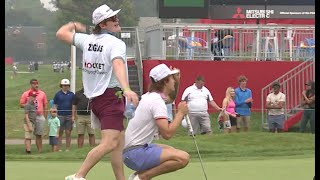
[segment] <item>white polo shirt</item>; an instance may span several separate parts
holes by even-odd
[[[213,98],[209,90],[204,86],[200,89],[197,88],[195,84],[191,86],[187,87],[183,93],[182,98],[183,101],[188,95],[188,103],[189,113],[193,113],[206,112],[208,111],[208,102],[213,101]]]
[[[103,94],[107,88],[120,87],[120,84],[117,80],[113,72],[112,61],[116,58],[123,59],[127,70],[126,47],[125,43],[123,41],[112,35],[107,33],[95,34],[90,35],[81,33],[75,33],[73,41],[74,45],[79,48],[83,51],[82,74],[83,81],[84,93],[89,99],[96,97]],[[128,78],[128,72],[126,72],[127,76]]]
[[[125,132],[125,142],[124,149],[131,146],[149,144],[153,141],[155,132],[158,132],[158,127],[156,124],[156,120],[160,118],[168,119],[167,108],[165,102],[159,93],[153,92],[143,94],[135,112],[135,115],[129,122]]]

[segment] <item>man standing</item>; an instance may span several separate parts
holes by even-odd
[[[279,82],[274,82],[272,86],[274,91],[269,94],[268,95],[266,101],[266,107],[268,110],[268,121],[269,131],[274,133],[277,132],[282,132],[284,128],[284,123],[285,119],[284,110],[286,98],[285,96],[286,95],[281,92],[280,91],[280,86]]]
[[[53,99],[54,103],[54,109],[55,107],[58,111],[58,119],[60,120],[59,141],[59,148],[62,148],[61,147],[62,141],[62,137],[65,130],[66,140],[66,151],[70,151],[71,141],[71,134],[73,126],[73,124],[75,120],[74,114],[72,107],[72,102],[74,97],[74,93],[70,91],[70,81],[67,79],[62,79],[60,83],[60,86],[61,90],[56,93]]]
[[[90,118],[91,112],[91,107],[89,101],[89,100],[84,94],[84,90],[83,88],[81,89],[75,93],[75,96],[73,100],[73,104],[72,107],[74,114],[73,116],[76,117],[77,130],[78,138],[78,148],[82,148],[84,143],[84,139],[85,131],[87,131],[89,138],[89,143],[91,147],[94,147],[95,143],[95,134],[94,129],[91,128],[91,122]]]
[[[92,21],[94,25],[93,34],[75,33],[73,32],[86,32],[86,26],[78,22],[71,22],[60,27],[56,34],[57,38],[68,44],[72,44],[81,49],[83,53],[82,70],[84,93],[91,101],[92,110],[91,117],[92,126],[101,128],[101,139],[100,144],[92,149],[88,154],[85,160],[78,171],[74,174],[66,177],[65,180],[83,180],[92,167],[102,159],[106,154],[111,153],[111,163],[115,176],[117,180],[125,180],[122,158],[122,154],[124,143],[124,124],[123,126],[125,103],[125,99],[136,106],[139,100],[137,94],[130,89],[128,79],[128,73],[126,51],[126,44],[114,35],[122,30],[121,29],[117,15],[120,10],[113,11],[110,7],[105,4],[92,11]],[[127,97],[122,99],[122,94]]]
[[[39,88],[38,80],[36,79],[31,79],[30,82],[31,88],[23,93],[20,99],[20,107],[23,108],[28,101],[28,98],[30,91],[35,91],[37,94],[36,98],[34,102],[36,109],[36,114],[37,114],[35,122],[35,126],[34,130],[36,138],[36,144],[38,151],[38,152],[42,152],[42,137],[44,134],[45,116],[46,118],[48,113],[47,108],[48,110],[47,105],[48,103],[46,94],[42,91]]]
[[[14,79],[16,77],[17,73],[17,68],[16,64],[13,64],[13,76],[11,76],[11,79]]]
[[[164,64],[160,64],[151,69],[149,76],[151,79],[151,84],[148,92],[143,95],[135,112],[135,116],[129,121],[125,135],[125,144],[123,152],[123,158],[125,165],[136,172],[130,175],[129,180],[148,180],[160,175],[178,170],[184,168],[189,162],[189,154],[186,152],[164,144],[156,144],[152,143],[154,139],[154,135],[158,130],[161,136],[161,137],[167,140],[171,138],[176,132],[176,130],[180,125],[183,118],[188,112],[188,108],[186,102],[180,102],[178,106],[178,112],[175,114],[174,119],[170,124],[168,121],[168,115],[166,103],[171,103],[174,101],[169,97],[172,92],[177,93],[179,81],[179,69],[171,70]]]
[[[251,108],[253,100],[252,97],[252,93],[250,89],[246,87],[248,79],[243,75],[241,75],[240,77],[239,75],[238,81],[239,87],[235,89],[235,102],[236,106],[235,111],[241,116],[237,117],[237,132],[240,132],[241,125],[243,125],[244,129],[244,132],[248,132],[250,120],[251,112]]]
[[[202,134],[208,134],[208,135],[212,134],[211,123],[208,111],[208,103],[214,108],[219,111],[223,110],[216,103],[213,99],[213,98],[210,92],[204,85],[204,78],[201,76],[197,76],[194,84],[186,88],[183,93],[182,97],[182,101],[187,101],[189,109],[189,116],[192,127],[195,134],[200,132]]]
[[[310,81],[306,84],[307,88],[302,94],[302,104],[301,104],[304,109],[304,110],[301,122],[300,123],[300,132],[304,132],[307,124],[310,119],[310,129],[312,134],[316,133],[315,132],[315,83],[314,81]]]

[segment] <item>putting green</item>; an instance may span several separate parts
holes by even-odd
[[[302,159],[281,159],[238,161],[229,161],[205,162],[204,166],[207,174],[208,180],[278,180],[311,180],[315,173],[315,158],[304,158]],[[36,179],[51,180],[63,180],[65,176],[73,173],[81,164],[81,162],[44,161],[5,161],[5,180],[32,180]],[[181,170],[154,178],[156,180],[164,179],[167,180],[204,180],[204,178],[200,164],[197,160],[193,160],[187,167]],[[88,180],[114,179],[111,166],[109,162],[100,162],[91,170],[87,177]],[[125,167],[126,178],[133,171]]]

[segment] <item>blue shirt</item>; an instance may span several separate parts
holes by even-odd
[[[249,105],[249,103],[245,103],[245,100],[251,97],[252,97],[252,93],[250,89],[246,88],[245,90],[241,90],[239,87],[235,89],[235,102],[236,106],[235,111],[242,116],[249,116],[251,115],[251,111]]]
[[[58,115],[62,116],[71,115],[72,115],[72,102],[74,97],[74,93],[70,91],[68,91],[65,93],[61,90],[55,94],[55,95],[53,100],[55,105],[57,105]]]

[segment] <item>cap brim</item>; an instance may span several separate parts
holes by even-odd
[[[110,14],[107,18],[114,16],[119,13],[121,9],[117,9],[119,10],[113,11],[114,12]]]
[[[175,69],[171,71],[170,72],[171,75],[174,74],[180,73],[181,72],[177,69]]]

